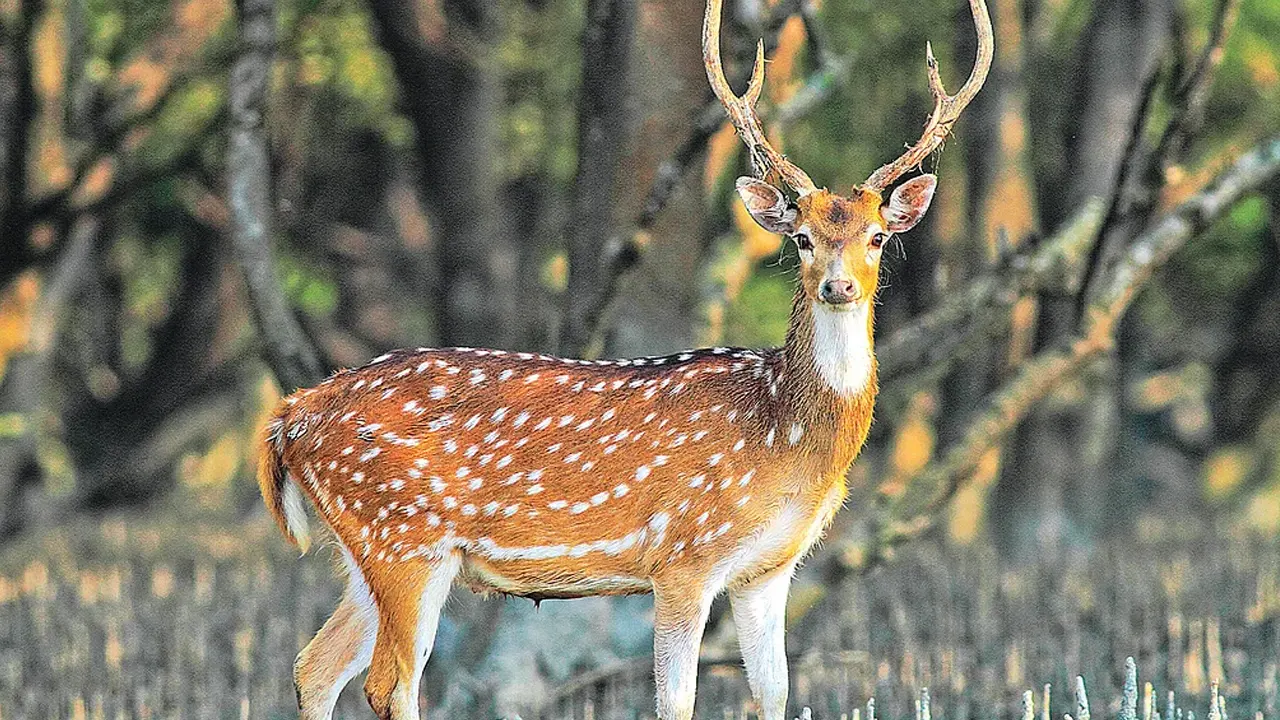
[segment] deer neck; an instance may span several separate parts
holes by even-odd
[[[781,355],[779,400],[804,429],[806,450],[828,455],[841,473],[850,465],[866,439],[877,390],[877,373],[872,334],[874,310],[870,302],[837,310],[810,300],[801,288],[794,298],[786,343]]]

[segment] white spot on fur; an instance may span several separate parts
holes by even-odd
[[[801,439],[805,431],[804,427],[798,423],[793,423],[788,434],[788,444],[795,445]]]

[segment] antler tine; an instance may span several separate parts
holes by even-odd
[[[709,82],[716,96],[724,107],[739,136],[751,154],[754,169],[763,177],[770,169],[777,173],[781,180],[802,196],[817,190],[811,178],[800,168],[789,161],[768,142],[755,109],[762,90],[764,79],[764,43],[759,41],[751,76],[746,93],[741,98],[734,94],[724,74],[720,56],[720,40],[719,36],[722,0],[707,0],[703,29],[703,56]]]
[[[896,160],[877,169],[861,187],[881,192],[901,175],[919,164],[943,143],[960,114],[979,91],[984,83],[992,62],[994,45],[992,25],[985,0],[969,0],[978,38],[978,44],[975,63],[968,79],[954,96],[947,95],[930,44],[925,45],[930,89],[936,103],[919,141]]]

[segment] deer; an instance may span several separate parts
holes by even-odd
[[[973,71],[956,95],[946,94],[931,47],[926,48],[929,85],[935,104],[919,140],[844,196],[820,187],[769,143],[755,108],[764,82],[764,43],[758,44],[747,90],[736,96],[724,76],[718,38],[722,0],[707,0],[701,37],[709,84],[748,151],[754,174],[737,180],[736,193],[756,223],[795,242],[800,261],[784,347],[761,350],[717,347],[634,359],[588,360],[479,348],[397,350],[285,397],[264,428],[258,480],[266,507],[290,542],[305,554],[310,543],[306,506],[312,506],[331,537],[346,583],[337,608],[296,659],[294,677],[301,718],[328,719],[342,687],[367,668],[364,694],[382,720],[418,718],[420,682],[446,598],[453,586],[534,600],[653,593],[655,708],[660,720],[692,719],[699,651],[713,599],[726,592],[753,699],[763,720],[784,719],[789,685],[784,636],[786,602],[793,575],[845,501],[847,473],[867,438],[878,388],[873,329],[881,256],[889,237],[915,227],[931,204],[937,177],[923,173],[887,189],[936,151],[985,80],[993,53],[992,27],[984,0],[968,0],[979,41]]]

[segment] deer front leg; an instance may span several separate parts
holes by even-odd
[[[701,583],[687,582],[654,583],[655,620],[654,651],[655,680],[657,692],[657,715],[659,720],[691,720],[693,713],[700,646],[704,629],[715,590],[704,588]]]
[[[749,681],[753,696],[759,706],[761,720],[784,720],[789,686],[784,634],[785,628],[785,607],[794,565],[789,565],[744,586],[730,590],[730,604]]]

